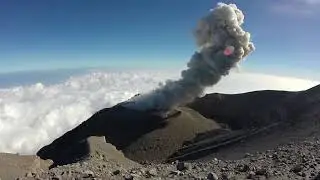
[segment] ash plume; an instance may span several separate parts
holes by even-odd
[[[238,62],[245,58],[247,56],[254,50],[254,46],[252,42],[250,42],[250,34],[242,29],[241,25],[244,23],[244,15],[241,10],[239,10],[235,4],[230,4],[218,3],[216,7],[210,11],[210,13],[199,21],[198,25],[194,32],[195,39],[199,49],[191,58],[187,65],[188,69],[181,72],[181,79],[174,81],[169,80],[163,85],[149,93],[137,96],[128,101],[124,106],[139,110],[153,110],[166,111],[178,106],[191,102],[197,97],[201,96],[206,88],[215,84],[218,83],[222,76],[228,75],[230,69],[236,66]]]

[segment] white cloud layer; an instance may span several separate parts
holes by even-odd
[[[28,154],[34,154],[38,149],[52,141],[67,131],[73,128],[88,118],[95,112],[103,108],[112,106],[131,97],[137,93],[149,91],[157,87],[159,83],[167,79],[178,78],[177,71],[148,71],[136,72],[132,71],[120,72],[106,72],[100,71],[70,78],[63,83],[52,85],[44,85],[40,83],[28,86],[24,86],[4,89],[0,89],[0,152],[4,152]],[[303,90],[318,84],[318,82],[298,79],[256,74],[242,74],[234,73],[224,79],[216,86],[210,89],[206,92],[214,92],[235,93],[266,89],[283,90]]]

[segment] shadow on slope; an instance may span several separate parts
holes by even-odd
[[[118,149],[122,149],[141,136],[158,128],[163,128],[166,124],[165,120],[155,116],[117,106],[109,109],[104,109],[98,112],[86,121],[57,139],[50,144],[42,148],[38,151],[37,155],[43,159],[50,159],[54,161],[54,165],[61,165],[76,162],[87,157],[89,153],[89,145],[86,139],[92,136],[107,136],[106,140],[117,147]]]
[[[116,106],[112,108],[101,110],[79,126],[68,132],[48,145],[39,150],[37,155],[43,159],[50,159],[54,161],[54,166],[72,163],[87,158],[89,154],[94,150],[91,148],[96,146],[88,144],[88,138],[92,136],[104,136],[107,143],[114,145],[117,149],[122,151],[126,157],[133,160],[141,163],[146,162],[162,162],[177,150],[182,147],[185,141],[193,139],[199,133],[203,133],[214,129],[218,129],[221,127],[213,121],[205,118],[193,110],[186,108],[180,108],[174,113],[165,118],[153,114],[129,109],[120,106]]]

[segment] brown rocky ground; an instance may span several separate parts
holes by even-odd
[[[100,111],[94,115],[88,120],[59,138],[49,145],[42,148],[37,155],[43,159],[50,159],[54,162],[48,171],[49,164],[39,158],[35,169],[32,162],[37,158],[29,156],[21,157],[14,155],[2,155],[0,161],[0,179],[11,179],[18,176],[22,179],[146,179],[266,179],[320,179],[320,131],[320,85],[307,91],[295,92],[273,91],[261,91],[235,95],[211,94],[198,99],[186,107],[178,108],[167,117],[162,117],[155,114],[135,111],[118,106]]]
[[[41,173],[45,170],[47,170],[52,163],[52,161],[48,160],[41,160],[39,157],[35,156],[23,156],[15,154],[12,154],[0,153],[0,178],[3,179],[14,179],[22,175],[26,175],[26,174],[31,172],[36,173]]]

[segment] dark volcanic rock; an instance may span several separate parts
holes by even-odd
[[[217,175],[214,173],[210,173],[207,175],[207,179],[210,180],[218,180],[219,179]]]
[[[184,162],[178,162],[176,166],[177,170],[180,171],[186,170],[187,168]]]
[[[283,101],[287,98],[297,93],[296,92],[278,91],[273,91],[268,90],[264,91],[259,91],[240,94],[220,94],[216,93],[212,94],[208,94],[201,98],[196,99],[196,100],[187,106],[195,110],[204,116],[215,120],[220,123],[226,124],[233,129],[239,129],[248,128],[254,126],[262,126],[270,123],[270,121],[261,121],[261,115],[264,114],[269,113],[272,108],[279,105]],[[275,121],[270,119],[268,120]]]
[[[266,126],[274,122],[285,121],[289,121],[293,122],[302,116],[308,115],[317,117],[320,113],[320,85],[319,85],[305,91],[294,92],[280,91],[270,91],[272,90],[251,92],[240,94],[209,94],[201,98],[196,99],[196,100],[187,106],[195,110],[205,117],[213,119],[220,123],[226,124],[234,130],[239,129],[244,129],[262,127]]]

